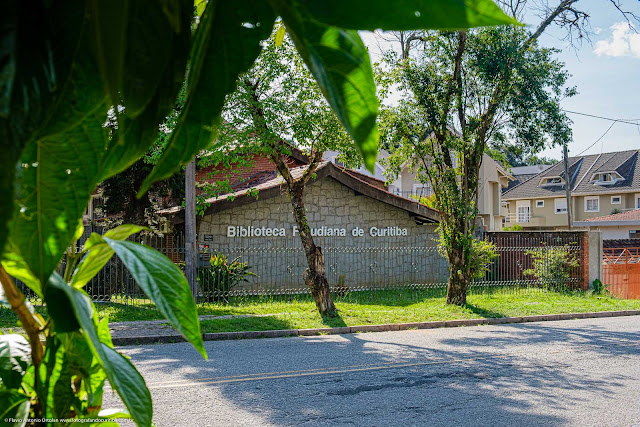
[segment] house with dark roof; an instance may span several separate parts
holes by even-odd
[[[570,203],[574,225],[581,222],[605,215],[640,208],[640,167],[638,150],[625,151],[573,157],[568,159],[568,176],[565,176],[563,161],[523,181],[506,191],[502,197],[507,206],[506,225],[519,224],[525,229],[560,230],[568,228],[566,189],[567,184],[571,191]]]

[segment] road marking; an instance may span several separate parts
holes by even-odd
[[[519,355],[517,354],[507,354],[503,355],[490,355],[475,357],[449,359],[434,361],[422,362],[404,363],[390,362],[385,364],[373,365],[357,365],[335,368],[325,368],[310,370],[292,371],[252,374],[222,377],[216,377],[188,380],[169,381],[162,383],[151,383],[147,385],[150,390],[157,389],[190,387],[209,384],[219,384],[277,379],[310,376],[342,374],[349,373],[381,370],[433,365],[457,362],[463,362],[495,358],[504,358]],[[564,352],[573,352],[578,350],[571,349]],[[560,353],[560,351],[546,353]],[[523,353],[523,355],[529,355],[530,353]]]
[[[502,359],[512,357],[516,358],[520,356],[535,356],[529,351],[499,355],[491,354],[460,358],[450,358],[436,361],[414,362],[409,363],[389,362],[378,364],[367,364],[353,365],[331,368],[321,368],[301,370],[270,372],[225,376],[175,380],[151,383],[146,384],[150,390],[159,389],[192,387],[202,385],[209,385],[277,379],[311,376],[330,375],[382,370],[414,367],[472,361],[491,359]],[[544,354],[570,353],[583,351],[579,348],[569,348],[561,350],[548,351]],[[638,347],[638,344],[615,344],[616,348],[625,347]],[[105,389],[111,388],[107,385]]]

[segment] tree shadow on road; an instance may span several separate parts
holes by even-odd
[[[253,424],[278,425],[333,425],[338,424],[367,425],[564,425],[576,422],[566,413],[578,403],[600,401],[606,411],[605,397],[616,395],[629,379],[624,376],[599,376],[597,370],[584,369],[585,361],[603,358],[638,356],[637,333],[604,329],[596,322],[535,323],[436,330],[421,330],[398,333],[370,333],[349,335],[214,342],[205,343],[211,360],[205,362],[186,344],[177,344],[128,348],[127,352],[149,382],[154,399],[154,407],[165,424],[180,421],[182,414],[175,401],[198,400],[184,406],[192,415],[222,412],[223,421],[230,425],[242,424],[250,416]],[[189,388],[175,382],[175,387],[154,389],[154,378],[167,378],[167,374],[193,383]],[[216,396],[215,404],[200,400],[196,396]]]

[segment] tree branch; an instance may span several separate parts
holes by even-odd
[[[25,297],[15,285],[11,277],[1,265],[0,268],[0,281],[4,290],[4,293],[12,309],[17,315],[28,338],[31,348],[31,356],[36,372],[43,358],[43,347],[40,340],[40,329],[41,325],[29,310],[25,303]]]

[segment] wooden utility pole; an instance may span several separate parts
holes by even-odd
[[[185,173],[185,265],[185,275],[191,289],[194,299],[197,303],[197,294],[198,290],[197,281],[197,262],[196,239],[196,217],[195,194],[195,177],[196,163],[194,158],[187,166]]]
[[[571,200],[571,180],[569,175],[568,156],[568,148],[565,142],[563,149],[564,166],[565,182],[566,199],[567,207],[567,211],[568,229],[572,231],[572,223]]]

